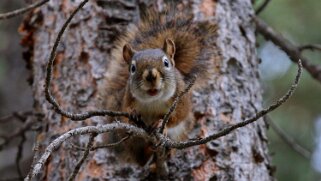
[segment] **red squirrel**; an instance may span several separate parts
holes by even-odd
[[[115,48],[112,52],[113,58],[110,63],[106,75],[106,83],[103,90],[105,95],[103,98],[105,103],[104,108],[111,110],[127,112],[134,112],[141,117],[146,126],[150,126],[157,125],[168,111],[177,95],[185,89],[192,76],[197,76],[194,87],[204,84],[209,76],[211,66],[218,56],[217,52],[217,47],[211,45],[206,41],[210,38],[216,37],[217,31],[217,25],[209,22],[194,22],[191,18],[185,17],[181,14],[159,13],[154,10],[149,10],[141,20],[138,25],[129,29],[118,41]],[[174,140],[181,140],[186,139],[194,120],[192,112],[191,90],[180,99],[174,112],[172,113],[166,126],[166,133],[168,137]],[[147,161],[151,154],[147,150],[149,144],[142,138],[130,138],[119,147],[117,152],[126,152],[125,156],[121,156],[123,160],[136,162],[142,165]],[[113,139],[124,137],[124,133],[118,133]],[[125,119],[122,121],[131,122]]]

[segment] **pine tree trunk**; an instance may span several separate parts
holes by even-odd
[[[218,22],[219,28],[219,36],[217,44],[224,58],[221,62],[216,62],[216,73],[209,83],[207,88],[194,94],[194,114],[197,119],[198,128],[191,133],[191,137],[203,137],[220,130],[226,126],[243,120],[251,116],[261,108],[262,98],[262,92],[259,81],[258,68],[259,63],[256,56],[254,25],[250,18],[253,13],[251,0],[220,1],[202,0],[180,0],[179,5],[186,13],[193,14],[195,21],[201,21],[207,19]],[[123,0],[117,1],[92,0],[76,15],[62,39],[56,57],[51,89],[59,104],[66,110],[76,113],[97,108],[97,88],[102,81],[103,75],[110,60],[110,51],[113,47],[113,42],[126,28],[129,23],[137,22],[139,18],[139,8],[147,2],[127,1]],[[229,135],[204,145],[196,146],[188,149],[176,151],[176,156],[169,160],[170,180],[258,180],[263,181],[272,180],[267,146],[266,127],[262,120],[242,128]],[[32,86],[35,101],[34,110],[45,115],[43,128],[37,139],[41,142],[40,151],[43,151],[50,141],[69,129],[98,123],[100,118],[94,118],[81,122],[74,122],[57,114],[45,99],[44,91],[45,69],[51,48],[59,30],[64,22],[80,1],[53,1],[28,15],[21,28],[24,37],[22,42],[28,49],[25,56],[31,68]],[[107,150],[99,150],[91,153],[87,161],[82,167],[76,180],[95,180],[148,179],[141,168],[129,165],[119,165],[113,154]],[[67,180],[82,152],[71,148],[70,143],[86,144],[89,137],[77,137],[62,145],[45,166],[42,176],[36,179],[57,180]],[[167,1],[158,0],[156,4],[161,10]]]

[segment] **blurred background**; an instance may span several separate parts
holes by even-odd
[[[32,110],[33,101],[31,88],[28,84],[27,79],[29,75],[29,72],[26,67],[26,64],[22,57],[23,48],[20,45],[20,36],[17,30],[22,20],[22,16],[18,16],[7,20],[0,21],[0,118],[13,112],[23,112]],[[22,139],[18,136],[13,142],[8,145],[6,149],[0,150],[0,180],[13,177],[17,178],[17,171],[15,164],[16,160],[17,146]],[[27,134],[28,141],[24,143],[24,147],[20,163],[23,174],[24,174],[29,170],[25,169],[30,165],[32,158],[32,142],[34,141],[30,133]],[[0,0],[0,13],[2,13],[22,7],[27,4],[21,1]],[[10,119],[10,122],[6,123],[0,122],[0,136],[5,135],[14,131],[16,127],[23,124],[16,119]],[[4,140],[0,140],[1,143]]]
[[[276,169],[276,178],[281,181],[296,181],[321,180],[321,83],[315,80],[304,70],[299,87],[291,99],[269,115],[270,119],[289,136],[312,153],[311,158],[307,159],[302,156],[289,147],[275,132],[271,127],[268,132],[269,140],[269,150],[272,156],[272,162]],[[271,0],[267,7],[259,16],[286,38],[297,45],[314,44],[321,44],[321,1],[315,0]],[[268,105],[277,98],[283,95],[293,81],[297,70],[296,65],[292,63],[284,52],[270,42],[266,42],[261,36],[258,36],[258,54],[262,61],[260,68],[262,81],[262,85],[265,91],[264,96],[264,105]],[[310,59],[312,63],[316,64],[321,66],[321,51],[312,51],[306,50],[303,55]],[[255,0],[255,7],[259,6],[264,0]]]
[[[270,153],[272,159],[272,163],[276,168],[275,174],[277,179],[281,181],[286,181],[321,180],[321,83],[313,79],[308,73],[304,71],[299,87],[293,97],[280,108],[273,112],[269,116],[270,120],[299,144],[311,152],[311,158],[305,158],[292,149],[270,128],[268,132]],[[21,16],[8,20],[0,21],[0,117],[11,113],[15,111],[30,111],[33,103],[31,89],[27,83],[28,73],[25,62],[22,57],[23,49],[19,46],[20,38],[17,30],[22,19]],[[266,8],[260,15],[266,22],[294,43],[298,45],[309,44],[314,43],[321,44],[321,1],[315,0],[272,0]],[[262,81],[262,85],[264,89],[264,105],[268,105],[284,94],[291,84],[295,76],[297,68],[280,49],[270,42],[266,42],[261,36],[258,36],[258,54],[262,61],[260,68]],[[18,151],[12,143],[8,150],[0,152],[0,176],[6,178],[16,173],[13,167],[15,162],[14,153]],[[0,1],[0,12],[6,12],[24,6],[23,1],[11,1]],[[321,52],[315,51],[305,51],[304,55],[309,58],[312,62],[321,66]],[[21,165],[30,162],[31,150],[31,143],[25,143],[26,147]],[[4,124],[0,123],[0,134],[14,129],[15,123],[11,122],[8,124]],[[255,0],[254,8],[257,8],[264,0]]]

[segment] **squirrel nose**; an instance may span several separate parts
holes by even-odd
[[[154,75],[152,70],[148,70],[148,74],[145,79],[147,80],[145,81],[152,82],[156,80],[156,75]]]

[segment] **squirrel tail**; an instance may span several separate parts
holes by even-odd
[[[140,24],[138,25],[137,30],[133,38],[130,42],[133,46],[135,48],[139,50],[149,48],[162,48],[165,40],[170,39],[174,41],[176,49],[174,57],[175,65],[176,67],[184,77],[187,80],[195,76],[199,77],[198,80],[205,80],[210,75],[208,66],[214,63],[210,62],[219,58],[218,49],[214,43],[210,40],[217,37],[217,25],[208,21],[204,22],[197,22],[193,21],[193,17],[189,17],[172,9],[166,11],[162,13],[157,12],[153,10],[148,10],[142,15]]]

